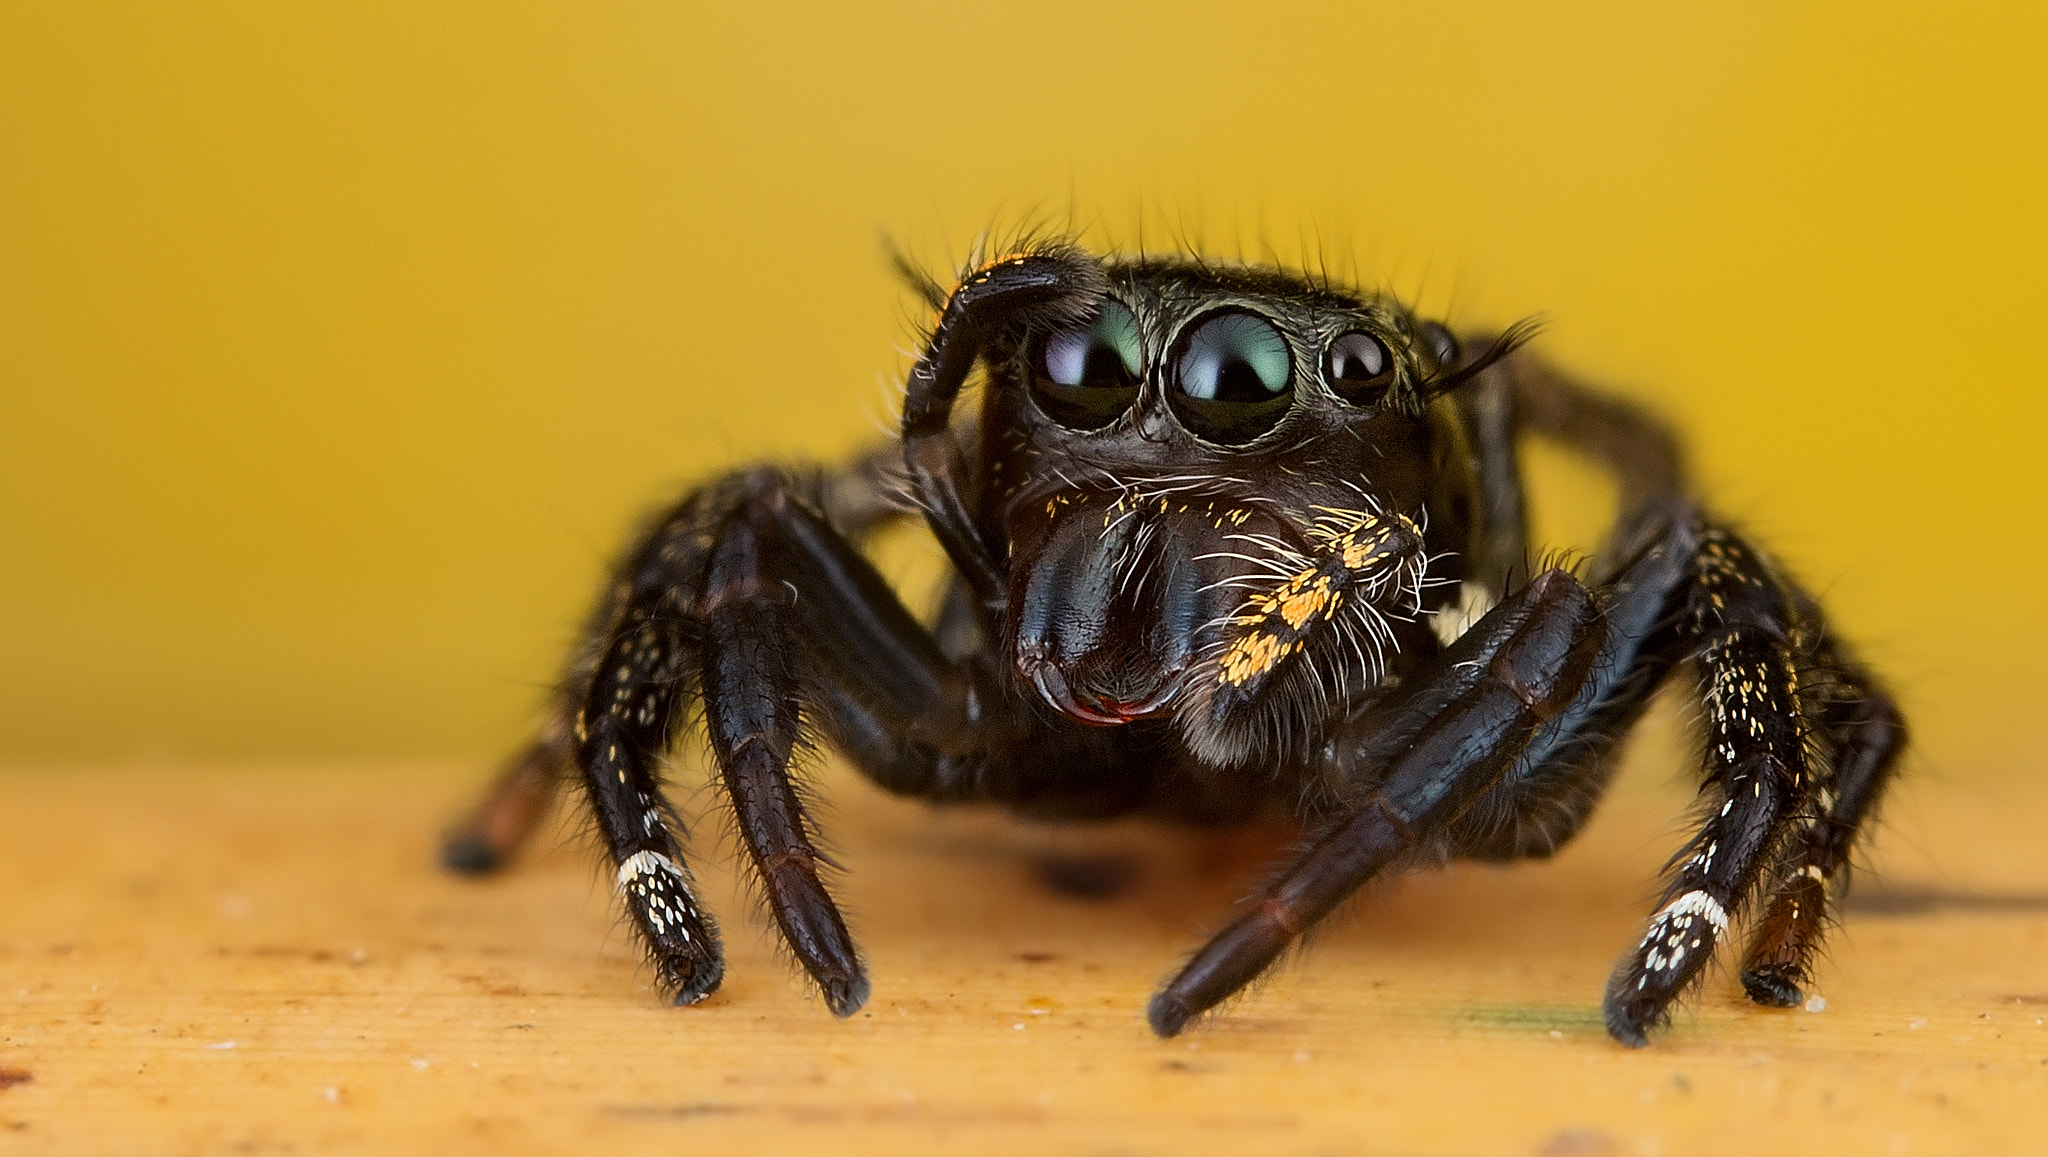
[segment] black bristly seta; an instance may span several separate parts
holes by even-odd
[[[700,712],[743,842],[786,943],[839,1016],[861,1007],[870,982],[830,891],[792,766],[808,735],[820,735],[883,789],[932,801],[996,803],[1038,817],[1093,818],[1136,812],[1191,823],[1238,823],[1281,806],[1308,825],[1309,847],[1159,990],[1148,1009],[1153,1029],[1168,1036],[1240,989],[1367,880],[1397,861],[1546,856],[1575,834],[1607,785],[1617,744],[1674,671],[1689,671],[1704,709],[1709,812],[1640,943],[1614,972],[1605,1007],[1611,1033],[1637,1046],[1697,976],[1745,905],[1762,904],[1742,980],[1759,1003],[1798,1003],[1849,853],[1891,772],[1905,732],[1894,703],[1830,633],[1814,601],[1688,495],[1674,439],[1656,420],[1519,352],[1529,327],[1465,341],[1389,298],[1343,290],[1285,270],[1170,258],[1099,257],[1057,240],[975,264],[947,288],[915,278],[939,314],[908,380],[899,442],[835,471],[757,466],[702,485],[661,516],[624,557],[557,692],[550,720],[445,848],[451,868],[489,871],[514,851],[565,777],[580,776],[634,925],[678,1004],[704,999],[724,975],[717,928],[698,902],[658,773],[678,720]],[[1587,574],[1531,569],[1516,445],[1528,434],[1558,439],[1616,473],[1620,517]],[[939,621],[920,623],[858,548],[885,520],[921,516],[954,570]]]

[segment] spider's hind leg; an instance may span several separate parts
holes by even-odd
[[[1807,601],[1740,537],[1704,521],[1679,622],[1698,672],[1705,717],[1705,790],[1720,806],[1709,813],[1667,886],[1662,905],[1636,949],[1623,959],[1610,980],[1604,1011],[1611,1035],[1640,1047],[1677,997],[1698,977],[1733,921],[1761,888],[1770,901],[1744,978],[1753,998],[1776,1004],[1792,998],[1822,929],[1824,888],[1884,782],[1903,729],[1888,699],[1865,691],[1866,682],[1818,640],[1819,623]],[[1808,685],[1816,663],[1833,668],[1833,685],[1825,689]]]
[[[1771,1005],[1797,1004],[1825,924],[1830,889],[1843,890],[1845,860],[1891,774],[1906,733],[1900,712],[1872,678],[1831,641],[1816,605],[1736,535],[1703,519],[1684,499],[1684,465],[1671,432],[1650,414],[1571,380],[1525,352],[1495,367],[1466,397],[1506,522],[1519,515],[1512,441],[1520,431],[1553,437],[1609,468],[1620,482],[1620,530],[1601,551],[1601,561],[1631,558],[1638,532],[1670,510],[1661,560],[1624,562],[1599,586],[1615,629],[1592,681],[1569,710],[1546,726],[1508,776],[1456,824],[1441,851],[1484,860],[1546,854],[1575,833],[1608,781],[1615,746],[1676,663],[1690,659],[1698,669],[1708,731],[1704,789],[1711,809],[1642,941],[1611,978],[1605,1011],[1610,1032],[1622,1042],[1640,1046],[1677,996],[1697,978],[1729,922],[1752,897],[1765,902],[1742,973],[1750,998]]]
[[[1766,909],[1755,930],[1741,976],[1749,997],[1760,1004],[1788,1007],[1800,1004],[1810,979],[1809,964],[1824,932],[1830,902],[1846,890],[1848,853],[1864,830],[1907,738],[1903,718],[1890,696],[1878,688],[1871,676],[1824,638],[1812,650],[1812,668],[1804,678],[1811,697],[1817,700],[1813,799],[1807,820],[1786,847],[1773,876]],[[1808,607],[1806,617],[1817,623],[1817,612]]]
[[[446,869],[469,876],[495,872],[505,866],[539,826],[573,769],[574,743],[571,731],[575,708],[571,704],[557,703],[543,727],[542,733],[510,759],[471,810],[444,833],[440,860]]]

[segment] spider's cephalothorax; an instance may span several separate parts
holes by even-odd
[[[1616,968],[1606,1000],[1609,1031],[1637,1045],[1705,965],[1737,912],[1760,906],[1741,977],[1760,1004],[1796,1004],[1850,850],[1890,773],[1905,732],[1894,704],[1832,638],[1812,601],[1688,497],[1670,434],[1636,408],[1576,386],[1516,349],[1516,334],[1469,345],[1387,299],[1338,289],[1289,272],[1173,259],[1098,259],[1065,244],[1043,244],[970,268],[951,289],[923,285],[938,317],[908,383],[900,443],[837,472],[758,467],[703,485],[658,519],[625,557],[560,688],[551,719],[447,845],[450,865],[475,872],[501,864],[569,773],[580,774],[632,918],[678,1004],[702,999],[723,977],[717,930],[696,900],[657,770],[676,727],[698,702],[745,843],[788,944],[838,1015],[865,1002],[867,976],[829,893],[790,767],[808,733],[823,737],[884,789],[937,801],[987,801],[1043,817],[1154,816],[1221,824],[1282,808],[1309,824],[1309,847],[1154,996],[1148,1018],[1166,1036],[1239,989],[1369,878],[1397,860],[1547,856],[1577,831],[1606,785],[1619,741],[1669,675],[1688,670],[1705,709],[1704,820],[1643,940]],[[1622,489],[1618,522],[1588,573],[1530,572],[1516,442],[1527,433],[1561,440],[1615,471]],[[955,575],[935,624],[918,622],[856,545],[885,519],[921,515],[948,554]],[[979,383],[979,414],[955,411],[969,384]]]

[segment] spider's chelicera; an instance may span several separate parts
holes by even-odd
[[[656,519],[619,565],[536,741],[515,759],[446,849],[452,867],[479,872],[504,862],[569,775],[580,777],[634,925],[677,1004],[699,1001],[721,983],[719,933],[696,897],[658,770],[680,723],[699,709],[746,848],[787,944],[839,1016],[864,1004],[869,979],[830,894],[791,765],[809,736],[821,737],[884,790],[934,801],[995,803],[1035,817],[1086,818],[1138,813],[1214,825],[1285,809],[1308,826],[1307,848],[1164,984],[1148,1006],[1151,1027],[1168,1037],[1245,985],[1366,881],[1403,861],[1546,857],[1577,832],[1610,781],[1618,744],[1666,678],[1685,670],[1704,711],[1703,817],[1640,941],[1618,964],[1606,993],[1606,1025],[1621,1042],[1642,1045],[1747,907],[1756,906],[1740,976],[1757,1003],[1797,1004],[1846,864],[1904,741],[1896,706],[1828,630],[1814,601],[1688,495],[1672,435],[1635,407],[1580,387],[1516,348],[1518,334],[1467,344],[1394,302],[1283,271],[1160,258],[1100,258],[1053,242],[974,266],[951,288],[920,284],[939,315],[909,377],[899,444],[838,471],[750,468],[707,483]],[[1617,524],[1582,574],[1530,568],[1516,442],[1526,434],[1557,439],[1613,471],[1621,491]],[[864,535],[899,517],[922,517],[952,561],[950,587],[933,624],[919,622],[859,550]],[[980,382],[978,413],[955,412],[969,381]]]

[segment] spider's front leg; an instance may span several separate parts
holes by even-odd
[[[465,874],[486,874],[503,868],[534,833],[575,767],[577,740],[574,726],[598,663],[626,601],[647,596],[647,586],[675,582],[694,584],[707,540],[700,524],[717,522],[705,500],[709,490],[695,492],[656,522],[629,558],[633,561],[613,577],[584,630],[583,637],[553,695],[536,737],[508,760],[474,807],[444,834],[441,858],[446,869]],[[831,524],[856,541],[883,523],[908,512],[892,478],[899,469],[900,451],[895,444],[884,444],[838,469],[816,477],[815,497]],[[684,539],[696,537],[694,553]]]
[[[1348,812],[1329,826],[1248,912],[1205,945],[1152,999],[1147,1015],[1155,1033],[1168,1037],[1259,975],[1294,941],[1399,854],[1437,835],[1508,771],[1541,726],[1572,703],[1592,670],[1607,633],[1603,616],[1585,589],[1563,571],[1549,571],[1490,612],[1445,651],[1414,689],[1363,714],[1333,736],[1332,752],[1344,781],[1359,785]]]
[[[443,839],[443,865],[466,875],[496,871],[526,842],[569,774],[580,772],[594,819],[615,864],[618,885],[661,984],[679,1004],[696,1003],[717,989],[725,966],[715,923],[697,901],[681,850],[673,812],[662,791],[659,766],[686,697],[695,690],[702,659],[700,610],[706,566],[716,532],[734,507],[733,485],[696,490],[659,520],[617,567],[554,694],[539,736],[511,759],[474,809]]]
[[[666,741],[675,698],[694,674],[715,761],[735,812],[737,828],[783,937],[836,1016],[848,1016],[866,1002],[868,980],[842,916],[820,877],[824,859],[792,777],[792,762],[804,740],[805,711],[819,708],[829,729],[857,710],[889,731],[916,734],[955,748],[977,734],[971,687],[870,565],[783,473],[757,469],[709,490],[664,546],[643,553],[660,579],[635,578],[648,592],[644,615],[633,600],[593,678],[583,714],[579,759],[636,917],[681,1002],[707,991],[690,972],[666,966],[708,939],[674,943],[674,912],[663,910],[658,894],[641,904],[640,884],[679,879],[670,847],[645,844],[666,837],[654,808],[643,805],[637,818],[619,808],[620,786],[639,781]],[[883,779],[894,769],[868,766]]]
[[[537,739],[511,761],[473,814],[449,835],[443,858],[456,871],[489,871],[500,865],[530,830],[568,767],[579,768],[591,809],[618,869],[619,887],[664,986],[685,1004],[714,992],[724,972],[716,928],[694,896],[657,769],[693,695],[699,695],[721,777],[774,916],[794,953],[840,1016],[859,1008],[868,990],[865,975],[843,921],[818,875],[823,859],[789,773],[808,708],[817,707],[829,730],[857,715],[890,739],[922,735],[957,749],[981,722],[964,711],[966,681],[837,526],[863,531],[902,510],[877,496],[878,472],[871,461],[837,474],[803,479],[768,469],[738,474],[694,492],[659,521],[618,568]],[[929,773],[897,785],[885,760],[866,758],[862,768],[897,789],[945,794]]]

